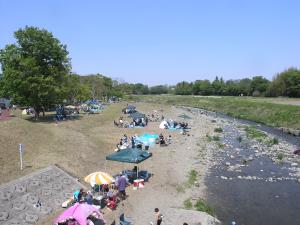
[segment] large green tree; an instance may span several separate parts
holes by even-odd
[[[14,103],[34,107],[38,115],[43,107],[48,107],[53,104],[61,102],[64,97],[64,92],[62,90],[64,86],[71,68],[70,60],[68,57],[68,52],[65,45],[61,44],[59,40],[53,36],[53,34],[46,30],[27,26],[23,29],[20,29],[15,32],[16,43],[7,45],[0,52],[0,61],[3,73],[3,77],[1,82],[3,95],[10,97]]]

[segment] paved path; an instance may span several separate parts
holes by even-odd
[[[56,211],[61,208],[62,202],[71,197],[74,191],[79,188],[83,187],[82,185],[69,175],[60,169],[54,166],[51,166],[44,169],[13,181],[7,184],[0,186],[0,225],[15,225],[13,224],[24,225],[35,224],[41,219]],[[33,206],[38,202],[36,201],[41,201],[41,207],[37,208]]]

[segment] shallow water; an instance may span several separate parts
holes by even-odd
[[[289,165],[274,163],[267,155],[261,155],[248,162],[240,168],[240,171],[228,171],[225,162],[229,162],[231,165],[242,164],[243,158],[254,155],[254,151],[251,140],[244,140],[240,143],[236,138],[240,131],[232,124],[228,124],[223,128],[225,136],[220,142],[228,143],[229,147],[225,147],[224,151],[216,152],[215,159],[219,162],[210,169],[210,172],[205,181],[208,192],[207,202],[215,208],[217,216],[224,224],[231,224],[231,221],[236,221],[237,225],[300,225],[300,184],[294,176],[291,176],[293,172],[289,169]],[[289,135],[270,127],[260,125],[257,128],[268,132],[289,143],[300,146],[300,138]],[[239,179],[238,176],[244,177],[255,176],[255,180]],[[258,125],[252,122],[239,120],[240,123],[251,125]],[[235,121],[232,118],[222,115],[223,120],[228,120]],[[221,179],[221,176],[226,177],[226,179]]]

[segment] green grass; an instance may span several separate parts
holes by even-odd
[[[194,206],[195,207],[197,211],[202,211],[207,213],[213,216],[215,215],[215,213],[214,209],[210,206],[202,199],[198,199]]]
[[[189,186],[190,186],[194,185],[197,180],[197,175],[198,175],[197,171],[193,170],[192,169],[189,173],[188,180],[187,182]]]
[[[213,111],[221,112],[234,117],[253,121],[269,125],[275,127],[285,127],[297,129],[298,127],[300,130],[300,107],[295,105],[286,105],[274,103],[270,101],[267,101],[266,97],[263,102],[261,98],[239,97],[213,97],[191,96],[157,95],[159,96],[148,95],[150,96],[129,96],[128,98],[132,100],[139,101],[153,102],[156,103],[175,105],[187,106],[206,109],[206,110]]]
[[[187,209],[192,209],[193,208],[193,204],[190,198],[189,198],[185,200],[183,204],[184,204],[184,208]]]
[[[176,191],[179,193],[184,193],[186,188],[186,184],[184,183],[182,184],[177,184],[176,187]]]
[[[207,134],[206,135],[208,142],[217,141],[215,142],[220,141],[220,137],[218,136],[211,136]]]
[[[216,128],[215,127],[214,132],[218,133],[222,133],[223,131],[223,129],[219,127],[220,128]]]
[[[222,149],[226,148],[225,147],[225,145],[221,143],[218,143],[218,147]]]
[[[282,159],[283,161],[284,155],[283,153],[282,153],[278,153],[277,155],[277,159],[281,161]]]
[[[248,126],[250,127],[246,127],[245,129],[247,136],[247,137],[258,140],[260,142],[262,142],[266,140],[267,136],[266,134],[252,126]]]
[[[187,188],[191,188],[196,183],[198,174],[196,170],[192,169],[190,172],[189,170],[188,177],[187,181],[183,182],[184,183],[178,184],[176,186],[176,191],[179,193],[185,193],[185,191]]]

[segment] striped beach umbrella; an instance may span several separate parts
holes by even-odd
[[[116,181],[115,180],[111,175],[110,175],[104,172],[94,172],[85,177],[85,182],[90,183],[91,186],[94,186],[95,184],[100,185],[106,184],[110,184]]]

